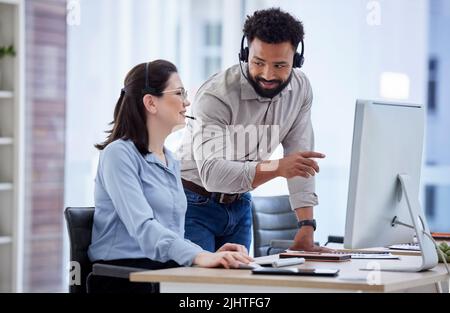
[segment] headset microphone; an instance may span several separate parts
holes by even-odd
[[[239,59],[239,63],[242,75],[243,75],[248,82],[250,82],[249,78],[247,76],[244,72],[242,67],[242,63],[241,59]]]

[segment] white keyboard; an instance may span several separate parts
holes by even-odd
[[[393,255],[389,252],[378,252],[374,253],[369,251],[362,251],[360,252],[337,252],[337,254],[349,254],[351,255],[351,259],[399,259],[399,257]]]
[[[420,251],[420,248],[418,244],[395,244],[397,245],[392,245],[388,247],[389,249],[402,250],[416,251]]]

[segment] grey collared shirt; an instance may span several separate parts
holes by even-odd
[[[272,99],[260,97],[242,74],[238,64],[220,73],[216,74],[202,85],[196,95],[191,111],[197,120],[188,122],[181,145],[177,151],[177,156],[181,161],[181,174],[183,179],[191,181],[211,192],[240,193],[251,191],[257,164],[268,159],[278,145],[282,144],[285,156],[299,151],[312,151],[314,147],[314,137],[311,119],[312,91],[309,81],[303,72],[295,69],[290,84],[278,95]],[[318,205],[318,200],[315,191],[315,178],[296,177],[287,180],[292,209]]]

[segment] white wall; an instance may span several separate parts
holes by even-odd
[[[236,16],[240,8],[234,6],[239,0],[225,4],[219,0],[114,0],[80,0],[81,10],[81,23],[77,26],[68,26],[68,83],[66,177],[65,206],[93,206],[93,190],[98,154],[93,145],[105,139],[104,131],[110,129],[108,123],[112,121],[113,110],[120,93],[126,73],[136,64],[162,58],[175,63],[192,99],[196,90],[203,81],[202,72],[202,57],[203,26],[206,21],[221,21],[228,16]],[[234,38],[240,35],[241,26],[237,20],[237,26],[232,33],[227,30],[223,37],[224,46],[230,52],[227,58],[222,58],[229,63],[232,59],[237,59],[238,45],[232,50],[231,46]],[[167,146],[174,150],[181,136],[179,132],[168,137]],[[236,19],[227,19],[227,25]],[[181,24],[177,33],[177,24]],[[221,52],[224,57],[227,50]]]
[[[436,112],[428,114],[428,121],[427,148],[428,153],[423,182],[428,185],[432,185],[436,186],[435,212],[434,216],[427,217],[432,231],[445,232],[450,231],[450,212],[449,208],[450,198],[450,142],[449,138],[450,130],[450,87],[450,47],[450,38],[448,34],[450,30],[450,1],[446,0],[433,0],[430,4],[430,23],[429,36],[430,56],[437,58],[439,64],[438,68],[437,105]]]
[[[120,93],[126,73],[136,64],[160,58],[176,62],[178,47],[176,43],[176,24],[180,10],[186,7],[186,0],[182,7],[178,6],[179,1],[171,0],[115,0],[113,6],[110,0],[81,0],[81,25],[68,27],[68,81],[66,177],[65,205],[93,206],[93,187],[98,154],[93,146],[105,139],[104,131],[110,129],[108,123],[112,121],[113,110]],[[182,58],[180,68],[181,76],[189,61]]]
[[[429,159],[437,164],[450,166],[450,146],[448,136],[443,136],[438,134],[444,134],[449,132],[450,116],[450,88],[448,88],[450,81],[450,40],[448,36],[450,29],[450,1],[442,0],[433,0],[431,6],[431,13],[432,19],[430,22],[430,36],[429,40],[430,50],[430,56],[436,56],[439,62],[438,78],[439,82],[437,98],[438,106],[436,114],[429,116],[430,122],[430,130],[428,138],[429,142],[428,148],[431,154]]]

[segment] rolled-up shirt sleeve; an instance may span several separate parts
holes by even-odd
[[[302,107],[291,128],[282,142],[284,150],[284,155],[286,156],[296,152],[309,151],[314,151],[314,136],[311,118],[311,109],[313,98],[312,90],[308,80],[306,79],[306,85],[305,83],[306,92],[303,100]],[[309,178],[295,177],[287,180],[290,197],[290,203],[293,210],[298,208],[315,206],[318,205],[318,198],[315,192],[315,177],[313,176]]]
[[[253,189],[252,185],[255,175],[258,162],[250,161],[237,161],[233,160],[234,149],[230,137],[228,126],[230,125],[231,113],[226,104],[214,95],[205,92],[196,96],[195,114],[199,122],[194,124],[193,131],[193,148],[194,156],[202,183],[205,189],[211,192],[234,193],[243,193]]]
[[[130,236],[136,239],[141,249],[148,258],[156,261],[165,262],[173,260],[179,264],[188,266],[192,264],[193,260],[198,253],[203,251],[200,247],[186,239],[180,237],[179,235],[162,225],[155,219],[153,210],[146,199],[144,194],[138,171],[138,164],[125,148],[119,146],[105,155],[102,163],[103,169],[102,179],[116,211],[120,219],[123,223]]]

